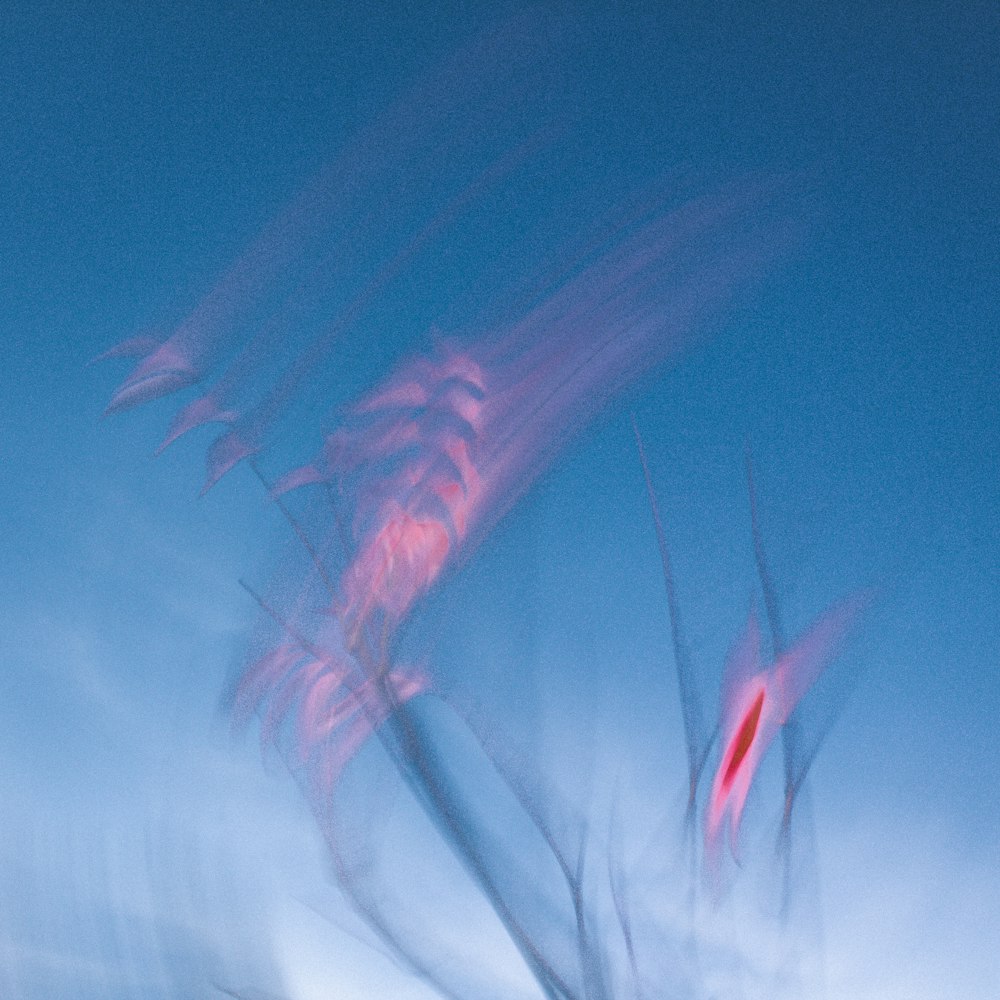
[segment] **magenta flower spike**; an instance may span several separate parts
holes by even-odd
[[[722,756],[713,781],[707,810],[705,836],[706,858],[714,869],[720,864],[722,830],[728,815],[730,851],[739,860],[738,834],[742,816],[753,779],[768,749],[799,703],[837,654],[846,632],[865,602],[860,596],[839,603],[821,616],[797,643],[768,668],[763,665],[761,655],[761,635],[755,609],[751,611],[746,630],[729,655],[725,672],[721,718]]]

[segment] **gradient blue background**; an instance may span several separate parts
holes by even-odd
[[[603,165],[627,174],[680,165],[706,177],[798,168],[813,176],[819,211],[800,251],[713,338],[614,407],[576,443],[452,587],[453,655],[486,644],[545,664],[554,685],[617,692],[610,706],[641,733],[677,727],[679,716],[650,709],[642,687],[669,659],[659,567],[627,416],[636,411],[669,527],[694,653],[711,675],[745,616],[753,583],[742,466],[744,440],[753,440],[769,554],[791,628],[800,630],[829,602],[859,586],[878,585],[882,599],[850,652],[861,668],[856,689],[816,763],[813,786],[830,1000],[994,999],[1000,986],[1000,804],[996,720],[1000,707],[1000,285],[1000,14],[994,3],[829,4],[830,9],[739,3],[627,5],[590,82],[606,103],[594,112],[611,150],[626,138],[635,161]],[[252,748],[231,748],[216,702],[254,616],[237,578],[263,578],[285,531],[244,469],[196,503],[205,436],[150,459],[171,411],[163,403],[102,423],[97,420],[122,372],[86,360],[202,292],[263,224],[392,95],[498,12],[471,17],[463,4],[385,5],[375,14],[340,4],[231,3],[186,6],[14,3],[0,11],[0,608],[0,997],[205,996],[203,952],[246,955],[245,982],[278,974],[289,999],[336,995],[313,953],[326,951],[321,922],[304,931],[295,888],[322,894],[324,868],[304,810],[280,776],[265,777]],[[386,969],[359,950],[336,971],[343,996],[384,996]],[[304,458],[318,442],[318,429],[300,427],[290,447]]]

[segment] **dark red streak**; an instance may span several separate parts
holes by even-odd
[[[761,691],[744,718],[737,735],[732,745],[732,754],[722,784],[723,789],[728,789],[752,744],[756,734],[766,692]]]

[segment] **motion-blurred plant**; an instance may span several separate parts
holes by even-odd
[[[755,611],[726,663],[719,717],[713,729],[685,641],[665,532],[638,428],[636,437],[663,564],[688,767],[682,868],[677,869],[675,834],[662,831],[629,861],[627,800],[615,793],[604,822],[564,800],[543,761],[531,759],[483,706],[438,682],[433,663],[404,663],[401,636],[423,600],[456,573],[571,439],[614,399],[705,332],[789,245],[798,221],[792,183],[754,177],[681,198],[678,178],[656,178],[583,226],[588,210],[560,209],[556,230],[582,229],[575,242],[559,237],[540,257],[531,240],[507,249],[497,268],[490,233],[500,226],[494,194],[545,178],[550,154],[573,128],[572,102],[556,101],[552,53],[559,50],[560,24],[532,14],[478,40],[384,114],[278,217],[167,338],[133,337],[103,355],[139,359],[108,405],[117,412],[214,377],[208,388],[178,411],[162,447],[206,422],[226,425],[209,449],[206,490],[242,461],[249,462],[295,534],[298,553],[266,593],[247,586],[263,613],[258,645],[235,689],[232,706],[238,724],[258,719],[263,744],[276,746],[307,797],[335,863],[339,885],[382,945],[444,998],[508,995],[503,985],[484,983],[471,957],[413,924],[405,902],[380,881],[374,855],[386,786],[368,774],[388,763],[498,917],[543,996],[557,1000],[721,995],[738,979],[751,994],[765,980],[771,997],[784,986],[711,937],[705,915],[724,899],[734,874],[721,846],[727,816],[731,854],[739,859],[739,821],[757,769],[771,742],[781,737],[785,763],[785,797],[779,842],[781,911],[789,917],[793,806],[823,733],[802,733],[795,710],[835,654],[862,601],[849,599],[827,612],[796,642],[788,645],[765,561],[752,475],[749,480],[752,538],[769,629],[770,666]],[[344,342],[387,321],[437,279],[465,311],[463,335],[434,334],[432,347],[398,362],[389,376],[341,401],[316,458],[271,483],[260,464],[287,411],[329,386],[322,376],[345,358]],[[455,255],[469,255],[468,273],[441,277],[441,267]],[[242,329],[253,333],[237,351],[232,342]],[[470,231],[483,241],[471,252]]]

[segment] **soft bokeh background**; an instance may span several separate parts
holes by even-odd
[[[993,999],[1000,983],[1000,802],[995,721],[1000,708],[1000,419],[1000,246],[1000,14],[994,3],[729,4],[574,5],[571,22],[615,9],[586,77],[593,176],[639,177],[666,168],[714,179],[767,170],[807,172],[817,212],[799,253],[707,343],[645,383],[580,438],[427,613],[446,626],[440,656],[490,670],[505,656],[537,680],[555,764],[572,762],[591,726],[628,734],[619,746],[652,797],[680,803],[684,781],[660,570],[627,415],[637,413],[667,522],[694,656],[711,678],[746,615],[754,582],[742,465],[745,440],[753,441],[769,553],[789,627],[799,631],[829,602],[859,586],[879,587],[880,602],[849,651],[857,681],[812,773],[821,928],[806,939],[823,951],[829,1000]],[[265,579],[287,532],[248,471],[238,470],[198,503],[204,436],[150,459],[171,412],[165,403],[102,423],[97,419],[123,371],[84,366],[100,350],[191,305],[282,204],[400,89],[499,13],[455,4],[384,5],[207,3],[182,6],[8,3],[0,14],[0,607],[0,997],[193,997],[252,987],[291,999],[421,995],[391,965],[330,923],[334,895],[308,814],[279,768],[263,769],[254,745],[232,744],[217,704],[255,617],[238,578]],[[368,383],[426,330],[360,331],[346,355],[354,385]],[[319,424],[295,427],[285,447],[302,459],[317,445]],[[781,801],[760,796],[748,817],[763,831]],[[497,977],[523,981],[512,957],[499,955]]]

